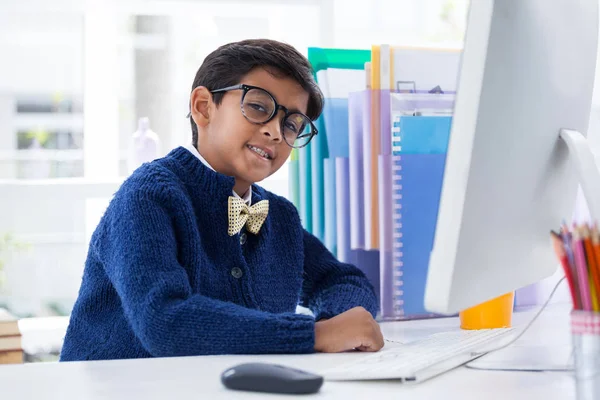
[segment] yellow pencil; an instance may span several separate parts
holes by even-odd
[[[590,231],[588,225],[581,225],[578,229],[581,235],[584,247],[586,258],[588,278],[590,288],[590,292],[592,303],[592,307],[594,311],[598,312],[600,310],[597,297],[598,289],[599,289],[594,282],[592,272],[595,268],[596,262],[594,253],[592,245],[590,238]]]
[[[590,254],[593,255],[591,258],[593,262],[589,264],[589,274],[591,286],[595,286],[594,296],[592,296],[596,299],[596,303],[600,303],[600,231],[599,233],[598,228],[595,224],[592,228],[591,233],[589,231],[586,226],[586,232],[589,237],[590,249]],[[595,311],[600,311],[600,304],[598,304],[598,308],[593,307]],[[587,247],[586,250],[587,253]]]
[[[599,311],[599,304],[595,286],[590,279],[590,294],[592,301],[592,307],[595,313]]]

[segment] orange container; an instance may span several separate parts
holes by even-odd
[[[469,330],[500,328],[504,328],[511,327],[514,301],[514,291],[506,294],[460,312],[459,315],[462,329]]]

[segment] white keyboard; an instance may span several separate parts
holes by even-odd
[[[397,379],[406,382],[419,382],[455,368],[468,362],[506,343],[513,337],[514,329],[498,329],[444,332],[432,335],[422,340],[383,349],[379,352],[322,372],[327,380],[362,380]]]

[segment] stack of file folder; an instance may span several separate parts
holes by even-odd
[[[424,294],[430,253],[432,249],[453,112],[460,58],[460,50],[396,47],[381,45],[368,50],[356,50],[309,48],[308,57],[314,69],[316,79],[325,96],[325,108],[317,123],[319,133],[308,146],[293,151],[290,162],[290,198],[298,209],[305,229],[317,236],[340,261],[354,264],[365,273],[377,291],[382,319],[403,319],[432,317],[424,308]],[[520,298],[522,299],[534,289],[528,287]]]

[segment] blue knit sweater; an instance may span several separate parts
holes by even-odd
[[[363,273],[354,266],[338,262],[318,239],[303,229],[296,209],[290,202],[257,186],[252,185],[252,204],[267,198],[270,203],[269,214],[258,235],[243,233],[230,237],[227,232],[228,222],[227,201],[234,185],[234,178],[211,171],[186,149],[179,147],[163,158],[142,166],[127,179],[115,195],[91,239],[80,291],[71,316],[61,355],[61,361],[220,354],[301,353],[314,352],[314,319],[329,318],[356,306],[363,306],[375,316],[377,305],[373,289]],[[299,303],[310,308],[316,317],[294,313]]]

